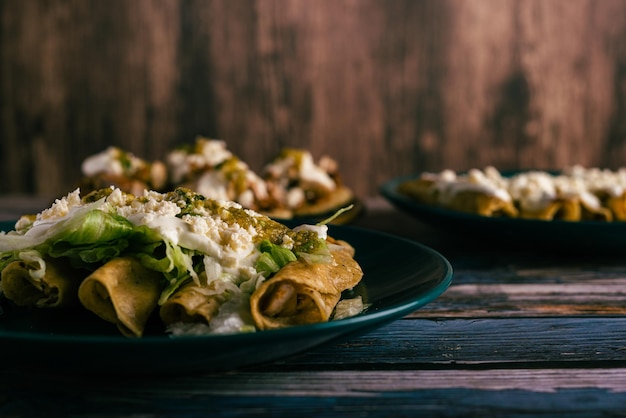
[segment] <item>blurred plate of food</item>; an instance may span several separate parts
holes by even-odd
[[[381,194],[396,207],[429,224],[455,235],[499,242],[533,248],[593,251],[620,251],[621,245],[626,242],[626,169],[615,170],[584,167],[577,165],[561,170],[530,170],[502,171],[490,166],[458,173],[451,170],[418,173],[394,178],[381,186]]]
[[[278,220],[296,219],[303,222],[322,221],[341,211],[331,222],[335,224],[344,224],[353,221],[363,210],[363,206],[348,186],[343,183],[337,161],[326,155],[316,160],[309,150],[296,148],[284,148],[257,173],[245,162],[229,150],[225,141],[198,136],[194,143],[180,146],[167,152],[162,160],[148,161],[120,148],[112,146],[98,153],[86,157],[81,165],[82,177],[78,185],[84,193],[112,185],[135,195],[141,195],[145,189],[159,192],[184,187],[213,199],[237,202],[245,208],[254,210]]]

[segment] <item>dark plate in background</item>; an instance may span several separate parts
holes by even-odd
[[[394,178],[381,186],[380,192],[390,203],[419,220],[445,231],[450,237],[479,242],[488,242],[492,245],[508,245],[515,248],[580,252],[585,254],[603,252],[626,254],[626,222],[581,221],[575,222],[556,220],[549,221],[526,219],[482,216],[419,203],[413,199],[396,191],[399,185],[405,181],[416,179],[421,174],[415,174]]]

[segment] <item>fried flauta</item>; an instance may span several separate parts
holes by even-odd
[[[586,190],[576,190],[576,198],[580,201],[581,216],[580,220],[595,220],[608,222],[613,221],[614,218],[612,210],[608,207],[606,207],[601,198],[597,195]]]
[[[577,221],[581,220],[582,216],[582,206],[577,198],[563,198],[559,200],[559,208],[555,215],[555,218],[567,221]]]
[[[398,185],[398,192],[412,198],[421,203],[435,205],[439,205],[439,193],[435,181],[427,178],[419,178],[412,180],[403,182]]]
[[[582,207],[578,198],[557,198],[537,204],[531,205],[523,205],[519,212],[519,217],[524,219],[549,220],[553,220],[580,221],[582,218]]]
[[[398,187],[399,192],[410,197],[423,204],[434,205],[449,209],[486,216],[518,217],[518,211],[511,199],[502,198],[502,191],[490,186],[489,187],[465,182],[456,184],[452,179],[438,181],[431,175],[426,175],[420,178],[401,183]]]
[[[517,217],[519,213],[511,201],[504,200],[494,195],[475,190],[463,190],[454,194],[444,205],[446,208],[471,213],[478,214],[484,216],[500,216]]]
[[[353,258],[353,249],[342,242],[341,245],[334,245],[332,250],[333,261],[328,263],[309,264],[301,260],[290,262],[272,277],[261,284],[252,295],[250,301],[251,311],[256,327],[261,330],[273,329],[296,325],[309,324],[328,321],[330,316],[341,297],[341,293],[345,290],[353,288],[361,279],[363,273],[360,267]]]
[[[160,294],[163,288],[164,277],[161,273],[145,268],[137,259],[130,257],[124,257],[111,260],[96,270],[83,281],[78,290],[79,299],[85,308],[107,321],[116,324],[121,333],[126,336],[138,337],[142,335],[148,320],[157,305]]]
[[[12,301],[19,306],[43,308],[51,308],[68,307],[77,304],[76,292],[83,276],[79,277],[81,272],[74,269],[67,263],[62,260],[54,259],[45,259],[45,267],[32,265],[22,260],[13,261],[2,270],[1,283],[2,291],[6,298]]]
[[[610,222],[614,220],[613,216],[613,212],[609,209],[604,207],[583,207],[583,220],[590,220]]]
[[[217,314],[221,305],[225,300],[225,294],[218,294],[210,288],[198,286],[195,282],[191,281],[184,285],[162,304],[160,308],[160,316],[163,323],[167,326],[179,323],[200,323],[208,325],[213,317]]]
[[[606,207],[612,212],[613,216],[616,221],[626,221],[626,193],[618,196],[611,196],[606,199]]]

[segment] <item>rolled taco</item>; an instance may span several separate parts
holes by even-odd
[[[518,212],[511,200],[505,200],[500,197],[490,193],[476,190],[460,190],[447,200],[444,206],[450,209],[477,214],[490,217],[495,216],[506,216],[514,218],[518,216]]]
[[[582,208],[579,199],[570,197],[559,199],[560,207],[558,211],[555,215],[555,219],[560,219],[568,221],[580,221],[582,217]]]
[[[114,258],[96,270],[83,281],[78,290],[78,297],[84,307],[106,321],[116,324],[121,333],[126,336],[137,337],[142,336],[147,322],[157,305],[160,294],[164,286],[162,274],[144,267],[139,261],[131,257]]]
[[[354,249],[343,242],[337,242],[331,252],[333,261],[328,263],[310,264],[300,259],[291,262],[285,266],[272,277],[264,282],[255,290],[250,299],[251,311],[256,327],[261,330],[273,329],[296,325],[308,324],[328,321],[334,309],[341,297],[342,292],[352,288],[360,282],[363,272],[353,257]]]
[[[211,288],[199,286],[195,282],[191,281],[184,285],[168,299],[164,302],[160,308],[160,318],[167,327],[179,323],[200,323],[208,325],[213,317],[216,315],[221,305],[226,299],[226,295],[215,292]]]
[[[611,210],[613,214],[616,221],[626,221],[626,194],[621,194],[623,195],[609,197],[606,201],[607,208]]]
[[[542,202],[539,204],[530,205],[530,207],[522,207],[520,211],[520,218],[531,219],[544,220],[548,221],[557,219],[571,221],[580,221],[582,217],[582,207],[578,198],[567,197],[569,198],[556,198]]]
[[[439,203],[439,191],[435,180],[427,177],[422,177],[402,182],[398,186],[398,192],[413,198],[421,203],[427,204],[438,205]]]
[[[12,301],[19,306],[43,308],[56,308],[77,305],[77,290],[83,277],[80,270],[73,269],[67,261],[56,259],[42,259],[36,257],[30,260],[17,260],[10,263],[2,270],[1,279],[1,285],[2,291],[6,298]]]
[[[611,209],[600,205],[601,204],[588,204],[583,201],[581,205],[582,213],[582,219],[587,220],[597,220],[601,221],[610,222],[614,220],[614,213]]]

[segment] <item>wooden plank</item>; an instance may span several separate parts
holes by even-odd
[[[305,146],[317,155],[330,154],[339,161],[346,182],[361,196],[377,195],[379,184],[397,175],[423,170],[458,169],[493,164],[501,168],[556,168],[575,163],[608,166],[622,165],[626,114],[623,95],[626,31],[625,0],[483,1],[427,0],[365,1],[178,1],[164,0],[88,2],[73,0],[0,1],[0,47],[3,69],[0,73],[0,138],[0,193],[43,193],[56,198],[76,184],[82,159],[108,145],[120,145],[148,159],[160,158],[166,149],[192,141],[197,134],[221,137],[256,170],[284,146]]]
[[[136,416],[181,417],[196,417],[200,416],[223,417],[281,417],[292,418],[296,416],[337,417],[347,418],[354,417],[410,417],[505,416],[510,417],[565,416],[575,418],[621,416],[625,405],[623,395],[594,389],[559,392],[555,394],[539,394],[515,391],[509,392],[465,390],[428,390],[408,393],[403,392],[359,398],[319,397],[296,396],[292,397],[198,396],[193,399],[174,397],[153,397],[95,396],[87,398],[68,397],[56,395],[40,396],[36,402],[29,401],[25,394],[10,398],[0,410],[8,416],[110,416],[131,418]],[[60,399],[74,401],[58,403]]]
[[[555,393],[561,390],[570,390],[595,388],[616,393],[626,393],[626,368],[568,368],[560,369],[546,368],[542,369],[445,370],[351,371],[244,371],[194,376],[170,376],[167,380],[128,376],[125,391],[128,396],[142,394],[178,396],[192,398],[196,396],[275,396],[279,394],[285,397],[303,396],[336,397],[365,397],[396,392],[447,389],[470,389],[484,391],[506,391],[515,390],[531,392]],[[39,391],[48,389],[52,382],[63,383],[67,390],[80,392],[83,387],[87,393],[98,391],[101,395],[118,391],[118,379],[104,376],[92,377],[65,375],[66,376],[36,375],[37,379],[33,381],[32,376],[7,373],[2,373],[1,389],[6,391],[8,386],[18,390],[28,388]]]
[[[474,370],[526,368],[593,368],[626,367],[626,337],[623,332],[626,318],[569,318],[565,319],[545,318],[509,319],[409,319],[396,321],[369,334],[313,349],[301,354],[259,367],[265,371],[318,371],[341,370],[349,371],[366,370]]]
[[[179,44],[178,8],[173,1],[109,2],[89,2],[66,0],[53,3],[35,1],[26,3],[2,2],[2,19],[0,23],[3,68],[0,100],[3,111],[1,165],[3,179],[0,185],[1,192],[39,193],[48,197],[57,197],[70,191],[79,180],[81,160],[91,153],[99,151],[110,145],[121,146],[148,159],[160,154],[177,134],[171,129],[176,128],[176,98],[170,94],[177,90],[178,70],[171,71],[177,54],[175,46]]]
[[[500,284],[463,284],[453,285],[441,296],[433,302],[411,315],[418,317],[454,317],[465,318],[488,317],[511,317],[584,315],[597,316],[605,315],[622,316],[626,315],[626,305],[624,301],[626,294],[626,278],[606,280],[590,280],[586,282],[576,281],[560,283],[536,283],[512,284],[510,279]]]
[[[367,367],[385,369],[426,368],[454,368],[463,367],[478,368],[503,367],[536,367],[560,363],[565,367],[573,367],[577,364],[602,365],[612,362],[623,364],[626,360],[626,337],[623,332],[626,318],[566,318],[515,318],[495,319],[489,318],[443,319],[408,319],[396,321],[384,327],[357,338],[336,344],[319,348],[280,362],[285,367],[315,367],[320,369],[338,367],[350,369]]]
[[[130,378],[123,384],[118,380],[60,378],[63,383],[62,389],[58,385],[59,377],[27,382],[20,376],[3,376],[5,398],[0,407],[0,412],[13,417],[53,411],[60,416],[91,414],[97,410],[99,415],[134,416],[141,413],[162,416],[193,416],[209,412],[213,416],[290,416],[296,413],[319,416],[357,416],[361,417],[412,416],[419,412],[434,416],[482,415],[531,416],[545,415],[592,416],[620,415],[626,405],[624,369],[549,369],[545,370],[497,370],[478,372],[451,371],[357,372],[298,372],[264,373],[246,372],[194,377],[144,379]],[[7,391],[7,382],[14,382]]]

